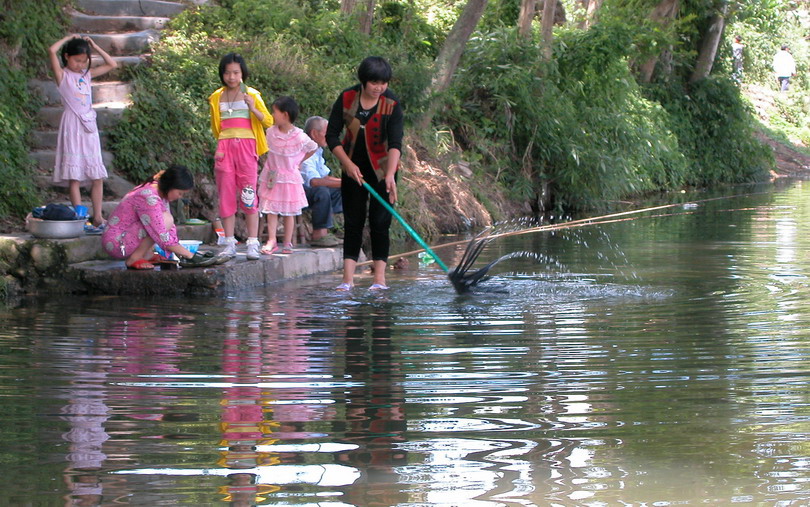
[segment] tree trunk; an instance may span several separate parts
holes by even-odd
[[[340,8],[340,12],[345,15],[351,15],[354,11],[356,4],[356,0],[341,0]]]
[[[546,61],[550,61],[552,57],[553,29],[557,0],[544,0],[542,19],[542,32],[543,55]]]
[[[361,13],[360,20],[360,32],[366,35],[371,35],[371,30],[375,5],[375,0],[366,0],[365,6],[365,10]]]
[[[433,96],[419,123],[419,128],[425,129],[429,126],[438,107],[438,95],[448,89],[463,52],[470,37],[482,15],[486,7],[488,0],[468,0],[462,12],[447,37],[434,63],[435,71],[431,86],[425,93]]]
[[[536,0],[521,0],[521,4],[518,22],[518,34],[524,38],[530,39],[532,31],[532,22],[535,16],[536,10]]]
[[[675,16],[679,8],[678,0],[662,0],[650,15],[651,20],[660,24],[665,25],[669,24]],[[654,70],[659,57],[657,54],[641,65],[639,72],[640,76],[640,81],[647,84],[651,81]]]
[[[594,22],[596,16],[596,12],[598,11],[602,4],[603,0],[589,0],[587,3],[585,17],[581,26],[582,28],[587,30]]]
[[[706,31],[703,35],[701,44],[695,68],[689,80],[689,84],[706,78],[710,75],[725,25],[725,16],[727,12],[728,3],[724,0],[718,10],[713,16]]]

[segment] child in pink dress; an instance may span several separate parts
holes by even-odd
[[[269,255],[279,251],[276,241],[276,235],[279,215],[284,217],[284,244],[281,253],[286,254],[292,253],[292,237],[295,225],[295,216],[299,215],[308,204],[303,186],[303,178],[299,169],[300,164],[314,153],[318,146],[303,130],[292,125],[300,112],[297,103],[290,97],[282,96],[272,104],[272,114],[274,121],[274,126],[267,130],[266,136],[269,152],[259,179],[258,192],[260,203],[260,212],[267,215],[268,231],[269,237],[261,252]]]
[[[49,49],[49,56],[58,90],[61,96],[64,109],[59,128],[53,180],[56,185],[68,185],[71,204],[75,207],[81,204],[80,186],[91,184],[92,220],[93,227],[86,228],[88,233],[100,234],[104,222],[102,213],[103,179],[107,178],[107,172],[102,159],[100,140],[96,120],[96,113],[92,106],[91,79],[102,75],[117,67],[117,62],[89,37],[82,38],[78,35],[69,35],[54,43]],[[91,69],[91,54],[93,50],[103,57],[104,63]]]

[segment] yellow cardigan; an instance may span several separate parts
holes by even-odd
[[[255,107],[264,114],[264,119],[260,122],[256,116],[252,114],[250,115],[251,127],[256,140],[256,147],[257,155],[261,156],[268,151],[265,130],[273,125],[273,118],[267,109],[260,93],[255,89],[248,87],[247,92],[255,101]],[[226,87],[221,87],[209,96],[211,123],[211,127],[214,138],[219,140],[221,119],[220,112],[220,98]]]

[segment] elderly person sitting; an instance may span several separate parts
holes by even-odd
[[[326,145],[325,135],[328,123],[326,119],[319,116],[312,116],[305,121],[304,132],[319,145],[315,153],[303,162],[300,169],[304,180],[304,189],[312,216],[313,230],[310,243],[312,247],[332,247],[341,244],[340,240],[328,231],[333,225],[333,213],[342,213],[341,179],[330,175],[330,169],[326,166],[323,154],[323,149]]]

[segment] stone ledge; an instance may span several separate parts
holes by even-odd
[[[282,280],[338,270],[342,267],[342,248],[306,249],[302,248],[289,255],[264,255],[257,261],[248,261],[243,252],[226,264],[204,268],[136,271],[126,269],[123,261],[89,261],[71,265],[70,269],[76,272],[76,277],[89,293],[113,295],[189,295],[212,294],[255,287]]]

